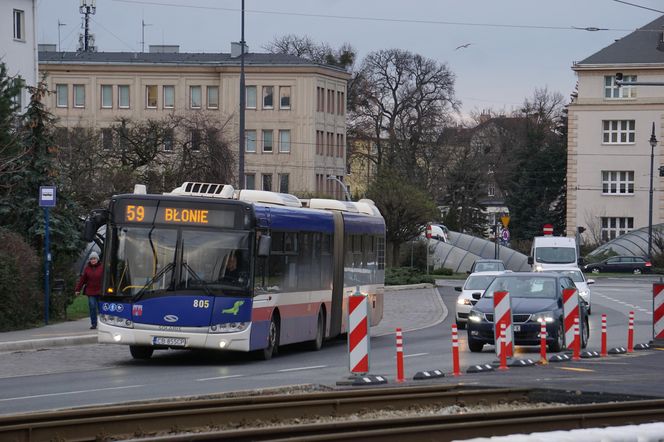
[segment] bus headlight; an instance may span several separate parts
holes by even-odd
[[[113,315],[101,314],[99,316],[99,320],[104,323],[109,325],[114,326],[125,328],[134,328],[133,321]]]
[[[231,333],[240,332],[246,330],[250,322],[234,322],[232,323],[215,324],[209,327],[209,333]]]

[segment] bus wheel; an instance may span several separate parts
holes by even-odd
[[[259,350],[258,355],[260,359],[264,360],[268,360],[278,353],[279,339],[279,325],[278,321],[273,316],[269,324],[268,333],[268,344],[265,349]]]
[[[319,351],[322,347],[324,338],[325,328],[325,319],[322,310],[318,314],[316,335],[315,339],[307,343],[307,347],[312,351]]]
[[[148,359],[152,356],[154,349],[148,346],[142,346],[130,345],[130,353],[134,359],[141,359],[143,360]]]

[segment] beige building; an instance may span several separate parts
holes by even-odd
[[[152,47],[150,53],[119,53],[101,52],[81,53],[44,51],[39,53],[39,71],[47,74],[48,88],[56,93],[48,97],[47,105],[64,127],[89,126],[105,128],[123,117],[136,120],[164,118],[173,113],[205,112],[219,121],[220,126],[231,119],[231,144],[237,146],[239,136],[239,81],[240,71],[239,44],[233,44],[232,53],[179,53],[177,45]],[[245,117],[245,188],[270,190],[300,194],[325,194],[343,198],[341,186],[331,176],[343,180],[345,175],[346,137],[346,85],[349,74],[342,69],[317,64],[301,58],[278,54],[247,53],[245,57],[246,108]],[[100,138],[100,148],[106,144]]]
[[[663,16],[574,65],[573,70],[578,74],[578,95],[569,107],[567,187],[567,236],[574,235],[578,227],[585,227],[584,239],[592,243],[605,242],[631,230],[648,226],[651,153],[650,140],[653,126],[658,143],[654,150],[654,171],[653,224],[664,222],[664,182],[659,176],[658,168],[662,163],[662,141],[664,125],[664,53]],[[623,73],[624,81],[660,83],[660,86],[640,85],[618,87],[615,82],[617,73]]]

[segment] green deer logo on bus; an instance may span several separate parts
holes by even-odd
[[[235,315],[237,315],[239,312],[240,307],[244,304],[244,301],[236,301],[233,305],[233,307],[226,309],[222,310],[222,313],[227,313]]]

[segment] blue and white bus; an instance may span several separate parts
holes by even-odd
[[[138,191],[113,197],[107,209],[92,211],[86,222],[86,238],[91,240],[101,225],[106,227],[102,258],[104,269],[103,293],[99,300],[98,342],[129,345],[131,355],[138,359],[150,359],[155,349],[212,349],[224,351],[255,352],[262,359],[271,359],[281,345],[304,342],[313,350],[320,349],[324,340],[347,332],[347,296],[359,290],[369,298],[371,325],[377,325],[383,314],[385,223],[380,213],[370,200],[351,202],[323,199],[300,200],[293,195],[251,190],[236,191],[229,185],[187,182],[170,193],[156,195]]]

